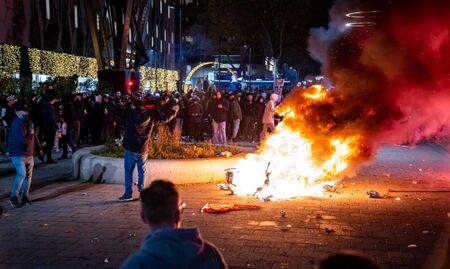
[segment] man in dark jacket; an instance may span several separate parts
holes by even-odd
[[[194,138],[195,142],[202,141],[203,141],[203,133],[202,122],[203,118],[204,110],[199,98],[195,96],[196,97],[193,97],[189,105],[187,115],[188,113],[188,120],[190,128],[190,139]]]
[[[47,102],[44,106],[43,111],[43,120],[45,141],[46,143],[45,150],[45,154],[47,157],[47,163],[50,164],[56,163],[52,157],[52,152],[54,144],[56,132],[59,129],[58,124],[58,114],[57,110],[54,105],[56,102],[56,97],[52,94],[47,95]]]
[[[150,233],[145,239],[139,251],[127,258],[120,268],[125,269],[137,269],[141,268],[152,269],[172,268],[187,269],[223,269],[227,268],[226,264],[219,250],[213,245],[203,239],[197,228],[180,228],[181,220],[181,209],[179,195],[174,184],[168,181],[156,180],[148,188],[141,192],[141,219],[150,227]]]
[[[212,118],[212,124],[213,136],[212,140],[213,144],[217,144],[222,143],[220,144],[227,145],[226,128],[227,114],[229,110],[229,104],[226,99],[222,97],[222,93],[219,91],[217,91],[213,100],[209,104],[209,113]]]
[[[125,170],[125,193],[118,199],[121,201],[132,201],[132,192],[133,172],[136,165],[137,165],[138,175],[138,180],[137,187],[139,192],[143,190],[144,186],[145,172],[145,163],[147,158],[149,147],[151,143],[152,135],[151,137],[152,130],[155,124],[154,109],[150,107],[145,107],[142,101],[140,94],[135,92],[132,98],[132,103],[124,107],[115,101],[111,102],[111,111],[123,118],[123,121],[125,125],[125,133],[123,141],[123,146],[125,150],[124,164]],[[178,106],[174,106],[172,115],[168,115],[160,122],[163,123],[168,122],[174,118],[178,110]]]
[[[251,140],[253,135],[253,130],[255,126],[255,108],[253,100],[253,97],[250,93],[245,100],[244,98],[242,105],[243,123],[241,135],[242,139],[247,140]]]
[[[36,144],[41,148],[37,140],[32,122],[28,118],[28,110],[22,105],[15,105],[15,116],[11,124],[9,136],[8,150],[12,162],[15,167],[17,174],[13,183],[11,191],[10,204],[14,207],[18,207],[22,204],[31,204],[29,198],[29,189],[31,184],[34,162],[33,158],[35,145]]]
[[[236,141],[237,137],[240,127],[240,123],[242,119],[242,113],[240,104],[238,98],[233,94],[231,94],[229,98],[230,102],[230,114],[232,122],[232,134],[231,139],[232,141]]]

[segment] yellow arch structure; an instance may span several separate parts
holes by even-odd
[[[189,88],[189,83],[191,78],[195,73],[197,71],[201,68],[208,65],[213,65],[217,63],[215,62],[204,62],[206,63],[202,63],[196,66],[190,71],[186,77],[185,82],[183,86],[183,89],[184,93],[187,93]],[[233,70],[229,68],[227,68],[228,71],[232,74],[233,74]]]

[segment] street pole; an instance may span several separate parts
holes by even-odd
[[[219,51],[218,67],[218,89],[216,90],[220,91],[221,81],[220,75],[221,65],[221,54]],[[220,45],[219,46],[220,48]]]
[[[249,74],[248,73],[249,81],[249,89],[251,93],[251,82],[252,78],[251,73],[252,73],[251,64],[251,47],[249,47],[249,72],[248,70]]]
[[[183,83],[182,78],[183,78],[182,69],[183,64],[182,45],[182,12],[180,8],[179,13],[179,91],[182,92],[182,87]]]

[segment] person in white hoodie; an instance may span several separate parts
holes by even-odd
[[[260,141],[262,142],[265,138],[268,131],[271,132],[275,129],[275,125],[274,118],[276,107],[276,103],[278,100],[278,95],[274,93],[270,95],[270,99],[266,104],[262,120],[263,127],[260,136]]]
[[[148,188],[143,190],[140,194],[141,204],[141,219],[150,227],[150,232],[145,239],[141,246],[140,250],[128,257],[121,266],[122,269],[135,269],[139,268],[156,269],[174,268],[179,269],[226,269],[227,266],[221,254],[217,248],[203,239],[199,231],[195,228],[181,228],[181,209],[179,195],[177,190],[174,184],[168,181],[161,180],[157,180],[152,182]]]

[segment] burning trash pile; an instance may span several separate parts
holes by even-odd
[[[340,136],[326,136],[320,137],[322,126],[314,126],[310,124],[298,124],[298,121],[306,120],[309,116],[307,111],[313,106],[327,106],[336,101],[332,93],[326,91],[324,87],[316,85],[306,90],[296,89],[285,101],[282,106],[278,108],[278,113],[283,116],[283,120],[276,128],[273,134],[269,136],[255,154],[249,154],[244,158],[239,160],[235,170],[232,174],[228,171],[227,181],[229,189],[236,195],[252,195],[263,201],[282,199],[286,199],[299,196],[311,196],[323,194],[324,186],[333,186],[340,173],[349,168],[349,162],[359,157],[361,153],[360,137],[356,134],[348,134]],[[297,103],[299,98],[303,100],[296,106],[292,106],[293,102]]]
[[[229,173],[227,186],[237,195],[253,195],[262,200],[287,199],[292,197],[322,195],[324,185],[334,186],[340,178],[354,174],[362,164],[370,162],[381,144],[414,144],[421,140],[450,134],[450,2],[434,0],[404,1],[373,1],[357,0],[352,1],[338,1],[330,11],[331,20],[328,28],[312,29],[309,41],[309,53],[322,64],[322,73],[334,86],[329,91],[319,84],[306,89],[294,89],[276,110],[284,118],[272,134],[263,141],[256,153],[248,155],[239,161],[233,173]]]

